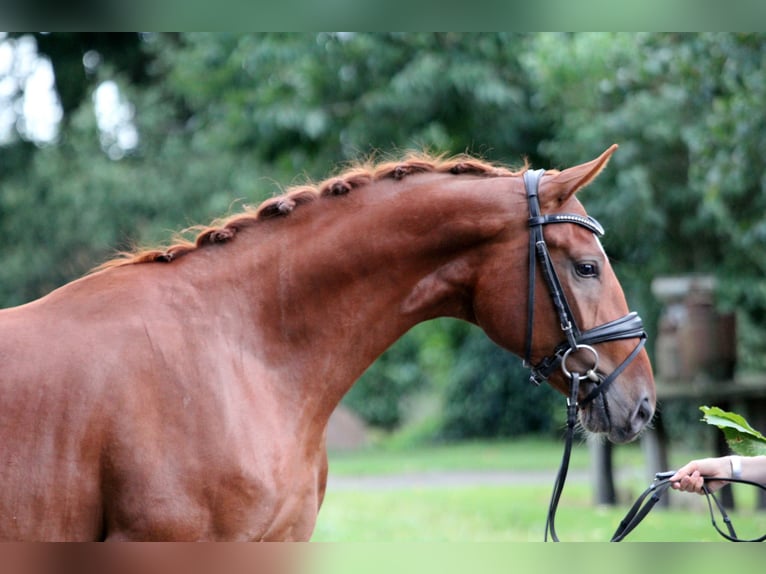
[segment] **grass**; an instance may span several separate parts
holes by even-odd
[[[543,540],[546,512],[550,495],[550,486],[526,485],[513,487],[497,486],[477,486],[368,492],[358,491],[329,492],[318,521],[313,541],[388,542],[526,542]],[[590,504],[590,486],[582,484],[567,484],[556,519],[557,532],[562,541],[603,542],[609,540],[630,506],[626,504],[615,507],[596,507]],[[693,510],[655,509],[625,540],[656,542],[723,541],[710,524],[707,510],[700,507]],[[742,535],[758,536],[766,532],[766,515],[762,512],[734,520]],[[672,493],[673,497],[693,495]]]
[[[475,441],[429,446],[395,447],[383,445],[356,452],[330,453],[330,473],[341,476],[358,476],[381,475],[418,472],[473,470],[554,470],[558,467],[563,451],[563,443],[535,437],[506,441]],[[639,445],[629,445],[616,451],[615,464],[639,465],[642,457]],[[581,444],[573,449],[570,469],[586,469],[589,463],[587,447]]]
[[[317,522],[313,541],[394,542],[542,541],[544,535],[545,517],[555,474],[561,456],[562,444],[540,439],[524,439],[511,442],[477,442],[432,447],[394,448],[379,447],[355,453],[336,453],[330,457],[331,476],[382,476],[406,473],[471,470],[546,471],[552,478],[517,485],[465,486],[424,486],[390,489],[347,488],[328,491]],[[607,541],[635,499],[649,484],[642,477],[643,456],[638,445],[627,445],[614,450],[614,468],[636,467],[636,473],[616,485],[620,502],[614,507],[597,507],[592,502],[592,486],[587,482],[572,480],[567,482],[556,519],[557,532],[563,541]],[[722,541],[710,524],[704,499],[691,494],[670,492],[671,509],[656,508],[627,539],[633,541]],[[766,511],[736,518],[735,524],[749,525],[750,535],[766,533]],[[574,451],[570,469],[588,469],[588,447],[579,444]],[[698,454],[679,451],[676,455],[679,464]],[[754,506],[748,503],[739,505],[745,510]]]

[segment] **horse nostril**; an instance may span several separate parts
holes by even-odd
[[[653,410],[650,404],[648,397],[644,397],[640,402],[638,406],[634,415],[634,421],[638,423],[645,424],[649,422],[653,414]]]

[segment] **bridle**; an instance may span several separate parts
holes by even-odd
[[[548,250],[543,231],[544,225],[568,223],[578,225],[601,237],[604,233],[602,226],[592,217],[569,213],[541,214],[537,188],[545,170],[524,172],[524,179],[530,214],[528,222],[530,230],[529,255],[529,287],[526,347],[524,365],[531,369],[530,381],[538,385],[547,380],[557,368],[561,368],[567,378],[571,379],[573,373],[567,368],[567,360],[571,353],[580,350],[587,350],[593,355],[593,366],[584,375],[596,385],[589,395],[580,402],[581,406],[587,404],[606,391],[611,384],[636,357],[647,341],[641,318],[633,311],[622,317],[585,331],[580,329],[565,296]],[[543,277],[546,283],[565,338],[551,353],[536,364],[531,363],[534,320],[534,305],[537,261],[539,262]],[[603,379],[597,373],[599,354],[593,346],[603,342],[634,338],[640,339],[637,346],[613,372]]]
[[[530,381],[538,385],[549,378],[558,367],[570,381],[569,396],[567,400],[567,431],[563,459],[554,487],[546,523],[546,541],[549,530],[553,540],[557,542],[554,523],[556,509],[566,478],[577,416],[578,407],[589,403],[599,396],[606,402],[605,392],[614,381],[639,354],[647,341],[641,318],[635,312],[585,331],[581,330],[568,303],[548,250],[543,231],[545,225],[566,223],[578,225],[601,237],[605,231],[593,217],[569,213],[541,214],[538,189],[545,170],[527,171],[523,175],[530,215],[528,222],[530,230],[529,255],[529,288],[526,345],[524,364],[531,369]],[[534,308],[537,265],[538,262],[564,335],[564,340],[548,355],[536,364],[531,363],[534,321]],[[599,355],[594,346],[604,342],[638,338],[637,346],[613,372],[604,377],[598,373]],[[593,365],[583,373],[567,367],[567,361],[571,354],[581,350],[587,351],[592,355]],[[579,402],[579,387],[582,376],[596,385],[583,400]]]
[[[546,244],[543,232],[544,225],[567,223],[578,225],[601,237],[605,231],[593,217],[569,213],[541,214],[537,188],[545,170],[524,172],[524,180],[530,215],[528,222],[530,230],[529,255],[529,286],[527,331],[524,364],[531,370],[530,381],[537,385],[547,380],[558,367],[570,382],[569,395],[567,399],[567,427],[564,453],[554,486],[546,522],[545,538],[547,542],[549,531],[553,541],[558,541],[554,524],[556,511],[566,478],[579,406],[587,404],[599,397],[606,403],[606,391],[613,382],[638,355],[645,344],[647,336],[641,319],[635,312],[585,331],[579,328],[564,293]],[[537,262],[539,264],[561,326],[565,339],[548,355],[536,364],[531,363],[534,317],[534,305]],[[676,474],[672,472],[657,473],[654,481],[639,497],[619,525],[612,538],[612,542],[622,541],[648,514],[671,485],[669,478]],[[599,355],[594,346],[604,342],[637,338],[637,346],[610,374],[604,377],[598,373]],[[703,491],[707,499],[713,526],[721,536],[731,541],[740,541],[723,506],[705,484]],[[584,349],[592,354],[593,365],[583,373],[568,368],[567,361],[571,353]],[[582,401],[578,401],[580,380],[585,377],[596,385]],[[740,479],[705,478],[706,482],[713,480],[744,483],[766,490],[766,485]],[[722,516],[727,532],[722,531],[715,520],[713,505]],[[749,541],[766,541],[766,535]]]

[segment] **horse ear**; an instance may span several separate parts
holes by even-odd
[[[619,146],[614,144],[597,158],[589,162],[566,169],[553,175],[551,179],[546,181],[543,196],[546,201],[555,201],[559,205],[564,204],[569,198],[596,178],[606,165],[610,157]]]

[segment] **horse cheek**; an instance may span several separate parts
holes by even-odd
[[[515,354],[520,355],[523,351],[523,339],[525,330],[523,318],[526,312],[525,297],[520,290],[508,288],[514,281],[509,281],[501,275],[495,275],[494,280],[481,282],[477,285],[474,295],[474,321],[494,343]]]

